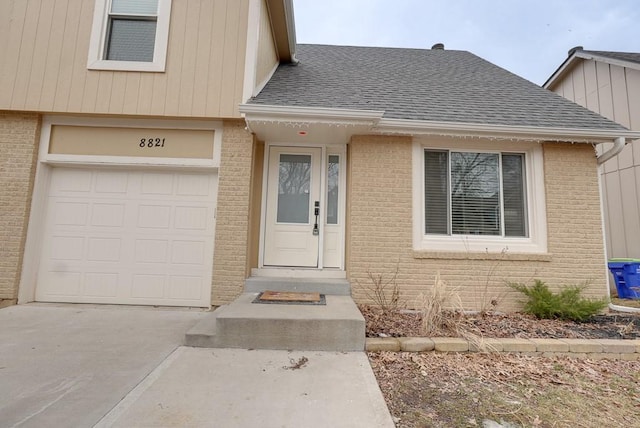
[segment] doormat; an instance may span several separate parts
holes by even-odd
[[[325,295],[315,292],[291,292],[269,291],[262,291],[251,303],[272,304],[306,305],[326,305],[326,300]]]

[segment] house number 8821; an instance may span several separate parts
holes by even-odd
[[[139,147],[141,148],[164,147],[165,143],[165,138],[153,138],[145,139],[147,138],[144,138],[140,139]]]

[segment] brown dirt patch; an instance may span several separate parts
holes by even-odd
[[[612,313],[596,316],[589,320],[581,323],[558,320],[541,320],[523,313],[513,313],[505,314],[493,313],[466,315],[458,313],[449,313],[447,325],[436,330],[432,337],[457,337],[466,333],[485,338],[568,338],[591,339],[605,338],[610,339],[640,339],[640,314]],[[419,312],[398,310],[383,312],[377,307],[361,305],[360,309],[366,321],[366,337],[422,337],[422,318]]]
[[[559,357],[549,358],[507,354],[473,353],[463,354],[382,352],[368,354],[371,364],[383,394],[398,428],[429,427],[478,427],[489,426],[509,428],[518,427],[640,427],[640,362],[612,360],[582,360]],[[600,338],[629,339],[640,338],[640,315],[619,313],[595,316],[590,322],[579,323],[556,320],[541,320],[522,313],[465,315],[450,313],[446,323],[432,337],[473,336],[487,338]],[[384,313],[375,307],[360,306],[367,323],[367,337],[422,336],[420,313],[399,310]]]

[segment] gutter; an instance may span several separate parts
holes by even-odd
[[[288,41],[290,53],[290,64],[297,65],[300,61],[295,57],[296,53],[296,43],[297,45],[296,35],[294,15],[293,4],[292,0],[284,0],[283,4],[285,12],[285,18],[288,36]]]
[[[546,139],[550,141],[569,141],[573,142],[598,143],[611,142],[615,137],[615,140],[635,139],[640,138],[640,132],[627,130],[589,129],[584,129],[549,127],[516,126],[475,123],[442,122],[428,121],[419,121],[400,119],[381,119],[374,130],[384,133],[395,133],[432,134],[436,133],[451,134],[459,133],[468,134],[484,134],[488,137],[502,135],[508,138],[513,137],[541,139]],[[607,156],[615,156],[616,153]]]
[[[610,159],[618,155],[624,148],[626,144],[625,137],[619,137],[614,140],[614,146],[610,149],[604,153],[597,157],[597,161],[598,165],[603,164]]]

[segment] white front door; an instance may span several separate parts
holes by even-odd
[[[321,228],[323,223],[321,216],[321,181],[322,149],[301,147],[271,147],[269,151],[265,224],[264,266],[318,267]]]

